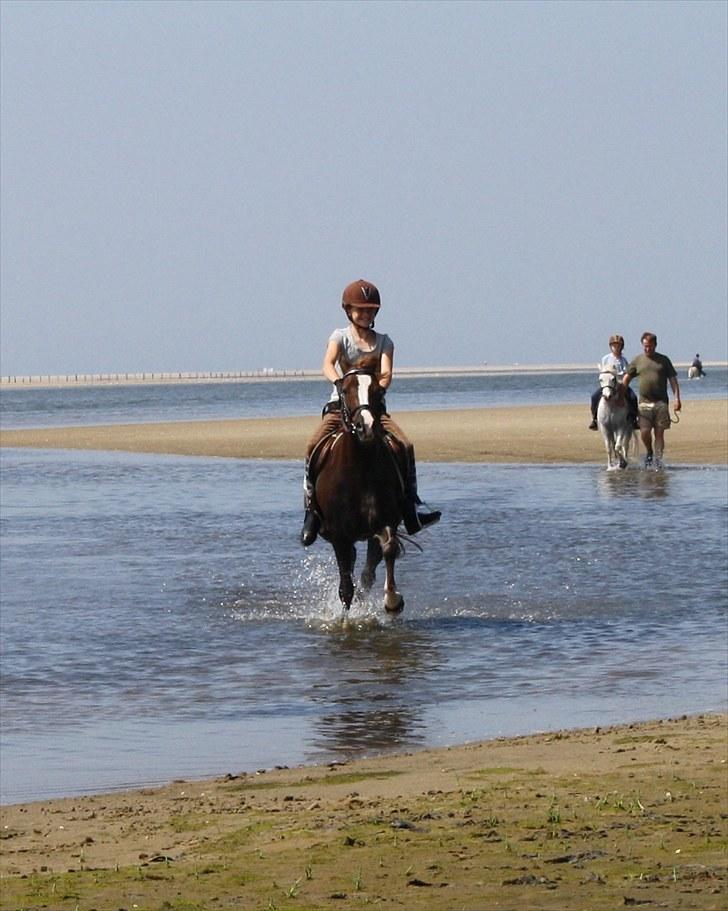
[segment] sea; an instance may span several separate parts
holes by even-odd
[[[316,762],[321,763],[542,731],[724,710],[728,705],[728,472],[725,466],[669,465],[669,434],[666,469],[646,472],[636,462],[624,472],[606,472],[604,458],[589,464],[502,465],[422,462],[418,467],[421,493],[444,516],[439,524],[416,536],[396,567],[406,609],[396,618],[384,614],[380,578],[371,593],[356,599],[347,620],[342,618],[335,561],[327,542],[300,547],[302,463],[102,452],[8,449],[0,450],[0,801],[9,803],[153,785],[169,781]],[[0,390],[0,424],[5,428],[316,414],[330,391],[322,379],[260,382],[10,389]],[[411,410],[583,402],[586,434],[594,371],[570,373],[398,378],[387,402],[392,415]],[[682,382],[686,434],[691,400],[728,395],[727,370],[714,368],[703,381]]]

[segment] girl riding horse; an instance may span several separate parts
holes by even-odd
[[[305,514],[301,537],[302,544],[307,547],[316,540],[320,526],[320,519],[315,510],[314,489],[311,477],[311,460],[321,442],[340,428],[338,381],[343,374],[355,369],[366,369],[374,373],[383,392],[392,382],[394,346],[390,336],[374,331],[374,322],[380,307],[379,290],[371,282],[361,279],[348,285],[343,291],[342,306],[349,320],[349,327],[334,330],[328,341],[322,367],[323,374],[334,386],[332,396],[325,407],[322,422],[307,444],[304,483],[304,500]],[[381,422],[399,456],[404,475],[403,519],[407,533],[412,534],[438,521],[441,515],[439,511],[426,512],[418,511],[417,506],[422,502],[418,498],[414,448],[404,432],[386,412],[385,406]]]

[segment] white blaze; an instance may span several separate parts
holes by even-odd
[[[358,396],[360,405],[369,405],[369,390],[371,383],[371,377],[367,375],[358,375]],[[362,421],[367,431],[371,431],[373,424],[373,418],[370,410],[363,410],[361,414]]]

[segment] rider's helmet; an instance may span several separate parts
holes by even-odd
[[[346,312],[348,317],[350,308],[354,307],[368,309],[372,309],[372,324],[380,306],[380,296],[377,287],[369,281],[360,279],[347,285],[342,294],[342,307]]]
[[[623,338],[620,334],[615,334],[609,337],[609,345],[615,344],[619,344],[623,348],[625,343]]]

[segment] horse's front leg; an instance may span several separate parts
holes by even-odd
[[[618,436],[615,447],[620,469],[625,469],[627,466],[628,437],[624,433],[620,433]]]
[[[354,594],[354,585],[352,576],[356,555],[356,551],[354,545],[350,542],[344,542],[338,541],[333,545],[338,565],[340,579],[339,590],[339,596],[344,608],[348,611],[351,605]]]
[[[607,464],[608,470],[613,470],[616,464],[616,455],[614,435],[609,428],[604,428],[604,439],[607,458]]]
[[[404,597],[397,591],[394,572],[395,561],[400,551],[400,545],[392,528],[386,528],[384,539],[380,538],[380,543],[385,563],[384,608],[389,613],[400,613],[404,607]]]
[[[383,554],[381,546],[379,542],[376,538],[369,538],[367,546],[367,552],[366,563],[363,569],[360,579],[361,588],[365,591],[369,591],[374,583],[376,576],[376,569],[382,559]]]

